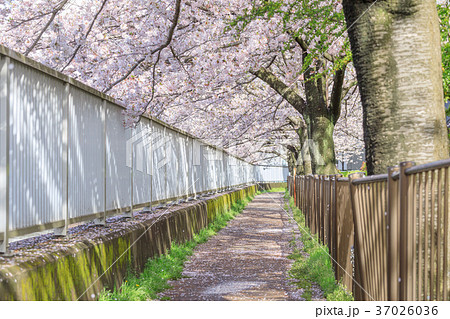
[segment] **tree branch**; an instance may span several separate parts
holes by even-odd
[[[265,68],[261,67],[258,71],[254,71],[250,70],[250,72],[259,78],[266,83],[286,100],[290,104],[302,115],[306,107],[306,103],[301,97],[293,88],[289,87],[283,82],[279,79],[271,72]]]
[[[165,48],[171,43],[175,29],[178,23],[180,12],[181,4],[181,0],[176,0],[174,16],[172,20],[172,24],[169,30],[168,35],[166,41],[162,45],[155,49],[150,52],[150,55],[152,55],[163,50]],[[105,93],[109,91],[115,86],[121,82],[128,78],[128,77],[140,64],[146,60],[147,56],[146,56],[136,61],[136,62],[128,72],[123,76],[110,85],[110,86],[103,91]]]
[[[307,52],[308,50],[308,46],[304,40],[300,37],[295,37],[294,39],[297,44],[301,47],[302,51]]]
[[[308,52],[308,46],[304,40],[300,37],[295,37],[294,39],[296,43],[300,46],[303,52],[303,54],[307,54]],[[336,62],[335,61],[335,57],[326,52],[325,51],[322,55],[325,59],[332,63]]]
[[[341,103],[343,90],[343,86],[345,77],[345,73],[347,64],[344,64],[341,68],[336,71],[333,82],[333,86],[330,103],[330,108],[333,115],[333,123],[336,124],[336,123],[339,118],[341,110]]]
[[[343,90],[341,98],[344,99],[346,95],[350,92],[350,90],[356,86],[357,86],[358,82],[356,81],[354,81],[350,83],[351,84],[343,88]],[[353,91],[352,94],[354,93]]]
[[[75,57],[82,46],[84,41],[86,40],[90,33],[91,32],[96,20],[101,12],[104,8],[108,0],[104,0],[101,5],[100,9],[98,10],[90,24],[86,33],[82,38],[79,45],[76,48],[71,56],[69,60],[66,64],[61,70],[62,73],[67,67],[68,67]]]
[[[25,51],[24,55],[27,56],[35,47],[40,40],[42,36],[52,23],[54,20],[59,11],[63,8],[68,1],[69,0],[63,0],[60,4],[55,7],[49,20],[47,23],[36,38],[30,47]]]

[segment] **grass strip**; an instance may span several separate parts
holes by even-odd
[[[104,301],[140,301],[162,299],[157,294],[171,287],[168,283],[169,280],[176,280],[181,278],[184,264],[188,257],[192,255],[196,246],[205,242],[228,224],[226,223],[242,212],[245,207],[254,197],[247,197],[246,199],[238,201],[232,205],[229,211],[219,216],[209,225],[194,236],[192,240],[181,244],[173,243],[168,253],[148,260],[142,273],[138,275],[129,270],[125,280],[119,289],[114,288],[113,292],[105,289],[99,296],[99,300]],[[257,195],[263,192],[257,192]]]
[[[286,192],[286,188],[282,187],[278,187],[280,188],[272,188],[268,190],[263,191],[260,193],[268,193],[277,192],[281,192],[285,193]]]
[[[350,171],[340,171],[340,173],[342,176],[343,177],[347,177],[351,174],[356,173],[364,173],[367,177],[367,171],[363,170],[365,171],[359,170],[354,170]]]
[[[334,272],[332,266],[331,259],[328,253],[328,247],[319,243],[317,235],[311,235],[310,229],[306,226],[304,214],[295,206],[294,199],[289,196],[288,190],[285,194],[285,199],[289,199],[289,205],[292,210],[294,219],[302,227],[299,227],[303,247],[300,251],[294,241],[292,244],[294,251],[289,257],[294,260],[294,262],[289,272],[292,278],[299,288],[305,289],[302,297],[311,301],[311,284],[314,282],[318,284],[324,292],[325,298],[329,301],[349,301],[353,300],[352,292],[347,291],[342,285],[335,280]],[[287,202],[284,209],[289,210]]]

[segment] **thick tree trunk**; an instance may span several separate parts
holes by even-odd
[[[324,76],[314,77],[314,73],[320,68],[320,64],[318,64],[313,74],[306,74],[305,89],[306,102],[308,106],[305,111],[310,137],[310,150],[312,158],[312,169],[315,174],[323,175],[334,174],[338,172],[335,165],[335,156],[333,136],[334,128],[334,114],[332,110],[328,108],[326,80]]]
[[[334,141],[333,140],[334,124],[330,117],[324,116],[318,116],[313,119],[312,136],[312,148],[311,152],[313,156],[313,162],[315,166],[314,170],[315,174],[324,175],[328,175],[337,174],[337,169],[335,163]]]
[[[298,145],[288,147],[288,165],[290,174],[293,176],[296,175],[292,172],[296,172],[297,175],[307,175],[313,173],[312,169],[311,158],[309,149],[309,145],[307,145],[308,138],[307,131],[306,127],[301,118],[290,118],[291,123],[294,127],[299,139]]]
[[[402,161],[410,160],[419,163],[430,162],[448,157],[448,140],[446,132],[442,84],[441,56],[438,19],[435,0],[387,0],[378,2],[365,0],[343,0],[344,11],[347,23],[349,36],[362,99],[364,132],[367,166],[369,174],[385,173],[388,166],[395,165]]]
[[[301,170],[303,175],[308,175],[313,174],[312,163],[312,159],[310,153],[309,145],[305,145],[305,144],[308,140],[308,132],[306,126],[301,126],[297,131],[297,133],[299,137],[300,145],[299,143],[301,150],[300,148],[299,155],[297,161],[297,166],[302,169]]]
[[[311,156],[309,147],[303,147],[302,154],[301,152],[302,160],[302,165],[304,173],[304,175],[309,175],[313,174],[312,162],[312,158]]]
[[[328,101],[327,90],[328,90],[326,76],[317,76],[319,70],[326,61],[318,61],[305,72],[305,91],[306,101],[292,88],[288,86],[274,75],[271,71],[265,68],[261,68],[257,71],[252,71],[252,73],[268,84],[271,88],[275,90],[302,115],[306,124],[307,138],[304,142],[301,142],[302,150],[299,156],[303,162],[303,170],[305,174],[336,174],[338,171],[335,165],[334,143],[333,138],[334,126],[340,115],[340,104],[342,96],[342,90],[345,74],[346,65],[341,66],[335,75],[333,89],[330,101]],[[299,134],[300,140],[302,140],[301,134]]]
[[[288,168],[290,176],[295,176],[296,172],[297,171],[295,167],[297,159],[295,153],[291,151],[288,151],[288,159],[287,164],[288,162]]]

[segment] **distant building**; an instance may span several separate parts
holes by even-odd
[[[359,150],[355,150],[350,157],[344,155],[347,155],[345,154],[340,153],[336,154],[336,167],[341,171],[359,170],[362,166],[364,161],[365,161],[365,152],[364,148]]]

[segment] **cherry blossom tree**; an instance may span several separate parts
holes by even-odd
[[[57,0],[17,1],[1,0],[0,7],[2,17],[0,21],[0,43],[113,96],[128,106],[124,118],[124,125],[133,126],[144,113],[155,116],[254,163],[276,156],[288,159],[288,149],[300,145],[299,137],[289,118],[299,116],[298,111],[280,95],[251,73],[266,68],[275,74],[305,99],[302,78],[306,73],[297,71],[309,62],[318,72],[320,68],[314,60],[320,50],[312,42],[306,64],[299,46],[294,40],[298,35],[289,31],[280,19],[281,13],[272,19],[253,19],[242,29],[230,28],[230,24],[253,9],[252,3],[242,0],[206,0],[200,1],[166,0],[156,1],[132,0]],[[342,131],[337,130],[338,136],[357,135],[360,130],[357,108],[351,107]],[[327,89],[333,78],[333,67],[326,67]],[[343,143],[337,148],[346,148],[349,140],[341,137]],[[336,54],[334,47],[328,53]],[[344,94],[347,100],[352,96]]]
[[[332,174],[336,172],[334,143],[333,138],[334,128],[340,116],[341,110],[341,103],[346,94],[357,83],[346,78],[346,69],[350,60],[349,47],[345,35],[345,25],[341,4],[335,1],[286,1],[261,1],[256,3],[250,12],[236,19],[234,23],[240,31],[246,29],[254,23],[262,20],[268,22],[275,20],[279,30],[290,36],[286,42],[287,48],[283,51],[291,54],[290,45],[298,46],[300,58],[295,59],[299,72],[295,72],[296,80],[301,80],[304,97],[300,94],[299,88],[285,83],[290,80],[286,75],[294,69],[286,64],[281,66],[274,64],[272,70],[264,66],[250,71],[273,89],[294,107],[303,118],[311,148],[309,152],[313,159],[312,164],[313,171],[322,174]],[[321,166],[319,160],[324,162]],[[347,79],[348,85],[344,84]]]

